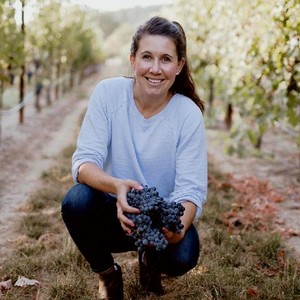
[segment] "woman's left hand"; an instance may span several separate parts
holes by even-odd
[[[179,233],[173,232],[164,227],[163,226],[162,231],[166,238],[168,242],[172,244],[173,243],[177,243],[182,240],[185,234],[185,230],[184,229]]]
[[[184,237],[185,233],[193,221],[196,213],[197,208],[195,204],[191,202],[187,201],[182,203],[182,204],[185,208],[184,214],[181,218],[181,221],[184,227],[183,228],[180,233],[173,232],[164,227],[163,226],[162,231],[166,238],[169,243],[177,243],[181,241]]]

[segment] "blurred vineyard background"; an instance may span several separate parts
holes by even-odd
[[[167,300],[255,299],[264,300],[270,299],[289,300],[300,299],[300,225],[299,221],[300,191],[300,0],[175,0],[167,4],[142,1],[145,5],[106,11],[85,5],[89,1],[82,1],[82,5],[71,4],[76,0],[0,0],[0,256],[0,298],[8,300],[47,299],[96,299],[97,281],[72,242],[61,220],[60,203],[65,192],[73,182],[70,173],[70,161],[75,145],[75,139],[89,95],[98,81],[109,76],[132,76],[128,60],[131,38],[137,27],[151,16],[159,15],[181,22],[187,34],[189,60],[199,93],[206,103],[205,122],[207,128],[209,160],[209,189],[208,198],[202,217],[195,223],[201,237],[202,246],[199,264],[190,273],[178,278],[163,278],[167,294],[159,298]],[[125,299],[137,300],[158,298],[143,295],[138,286],[138,262],[134,252],[116,256],[122,266],[125,286]],[[25,281],[26,290],[15,286],[20,275],[38,280],[39,284],[32,286]],[[101,0],[92,3],[105,3]]]
[[[151,15],[159,14],[181,22],[187,33],[190,64],[201,96],[206,102],[206,123],[208,127],[220,126],[229,131],[225,145],[229,153],[237,153],[241,155],[250,150],[261,149],[266,131],[278,128],[294,138],[296,145],[300,145],[299,125],[300,121],[300,4],[299,0],[211,0],[207,1],[191,0],[179,0],[164,6],[137,7],[120,11],[103,12],[83,6],[73,5],[69,1],[45,0],[0,0],[0,118],[18,110],[20,124],[24,121],[24,109],[26,109],[26,96],[30,92],[37,112],[41,110],[40,97],[42,92],[49,106],[62,93],[80,83],[84,77],[99,70],[102,64],[109,59],[119,64],[119,75],[129,75],[128,56],[131,36],[138,25]]]

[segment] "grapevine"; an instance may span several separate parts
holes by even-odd
[[[131,206],[139,209],[141,213],[137,214],[126,213],[127,217],[133,221],[135,225],[130,235],[135,241],[138,251],[143,251],[148,246],[153,246],[158,251],[164,250],[167,246],[168,242],[161,230],[162,226],[173,232],[180,233],[184,226],[181,222],[180,218],[184,212],[184,208],[181,204],[174,201],[165,201],[159,194],[155,187],[148,187],[146,184],[142,190],[132,190],[127,193],[128,204]]]

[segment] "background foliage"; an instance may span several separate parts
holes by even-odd
[[[295,138],[296,143],[300,146],[300,74],[300,0],[211,0],[207,1],[189,0],[179,0],[173,5],[161,10],[159,6],[129,9],[115,12],[103,13],[80,6],[74,6],[65,1],[38,0],[35,4],[34,14],[25,25],[25,37],[21,31],[15,8],[23,0],[0,0],[0,38],[1,42],[0,53],[0,100],[5,88],[9,86],[11,75],[18,76],[22,66],[35,75],[35,82],[40,82],[56,89],[52,94],[48,91],[48,103],[53,93],[57,96],[59,86],[56,81],[67,74],[70,78],[69,86],[74,85],[74,76],[79,73],[82,78],[87,67],[98,65],[106,59],[115,59],[120,66],[120,74],[129,75],[128,58],[131,36],[137,26],[151,15],[158,14],[180,21],[185,29],[188,37],[188,52],[193,74],[201,95],[207,103],[206,121],[208,126],[223,126],[230,131],[227,142],[227,150],[231,153],[235,152],[242,154],[252,145],[259,150],[263,141],[264,133],[277,126]],[[25,8],[29,6],[33,1],[24,1]]]
[[[203,97],[208,100],[209,122],[214,123],[221,118],[227,120],[227,125],[231,130],[230,151],[239,151],[243,144],[239,143],[247,137],[253,145],[259,148],[262,142],[262,138],[267,129],[275,125],[291,129],[289,130],[296,138],[299,146],[300,99],[299,95],[300,89],[300,2],[296,0],[256,0],[252,1],[238,0],[227,1],[223,0],[198,1],[194,0],[180,0],[178,7],[178,16],[186,29],[190,41],[191,63],[194,73],[203,92]]]

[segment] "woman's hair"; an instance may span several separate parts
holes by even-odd
[[[131,55],[135,56],[139,46],[141,39],[146,35],[160,35],[168,37],[174,41],[179,62],[182,58],[186,61],[180,73],[176,77],[175,81],[170,90],[173,94],[176,93],[180,93],[192,99],[193,102],[200,108],[203,113],[204,109],[204,103],[197,94],[194,81],[191,74],[187,57],[186,48],[186,36],[184,31],[181,25],[177,22],[172,22],[164,18],[156,16],[151,18],[145,23],[139,27],[133,37],[130,51]]]

